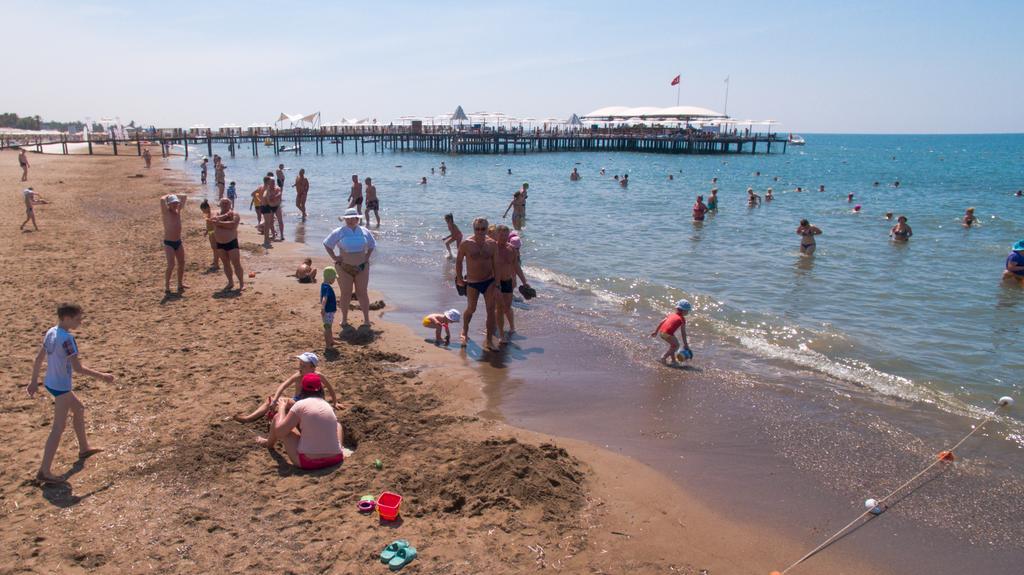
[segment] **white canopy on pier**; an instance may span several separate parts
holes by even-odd
[[[669,121],[682,121],[712,119],[726,119],[726,115],[709,109],[693,106],[675,106],[663,108],[653,107],[636,107],[610,106],[595,110],[585,115],[582,119],[613,122],[618,121],[624,122],[634,119],[638,119],[642,121],[656,120]]]

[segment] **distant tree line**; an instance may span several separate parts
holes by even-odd
[[[39,115],[22,117],[15,113],[0,113],[0,127],[21,129],[28,130],[55,130],[67,132],[78,132],[82,131],[85,125],[83,122],[68,122],[46,121],[42,119]],[[91,126],[91,131],[103,131],[103,127],[96,123]],[[130,128],[135,128],[135,122],[131,121],[126,125]]]

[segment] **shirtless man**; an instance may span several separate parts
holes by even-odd
[[[569,177],[570,181],[577,181],[581,178],[578,172],[578,169],[574,167]]]
[[[444,161],[441,161],[440,166],[440,172],[443,177],[446,173],[447,169],[446,165]]]
[[[234,284],[232,276],[232,267],[238,280],[238,291],[242,291],[244,287],[243,271],[240,261],[240,252],[237,238],[240,216],[231,209],[230,199],[224,198],[219,201],[220,212],[216,215],[210,216],[209,220],[214,226],[214,239],[216,252],[222,264],[228,283],[223,292],[234,290]]]
[[[21,180],[22,182],[27,181],[28,177],[28,170],[30,166],[27,156],[26,150],[22,148],[19,153],[18,160],[23,173]]]
[[[285,237],[284,234],[283,211],[282,207],[283,193],[283,189],[280,185],[276,186],[271,182],[271,190],[266,199],[267,204],[270,208],[270,212],[268,216],[270,220],[271,235],[273,235],[273,220],[277,219],[278,229],[277,241],[284,241]],[[282,176],[283,179],[283,172],[281,172]]]
[[[282,191],[276,187],[273,178],[268,176],[264,178],[263,212],[264,218],[263,224],[264,228],[264,247],[269,246],[272,239],[277,239],[274,230],[274,222],[277,218],[282,235],[283,240],[283,221],[281,221],[279,214],[282,195]]]
[[[31,221],[35,230],[38,231],[38,227],[36,223],[34,212],[34,206],[41,204],[48,204],[49,202],[41,198],[39,194],[34,191],[32,187],[27,187],[23,192],[26,214],[26,219],[21,225],[19,229],[24,231],[24,226],[30,221]]]
[[[284,174],[285,167],[283,163],[278,165],[278,167],[275,173],[276,179],[277,187],[283,189],[285,181],[285,172]]]
[[[188,287],[183,284],[183,278],[185,263],[185,253],[181,235],[182,228],[181,217],[181,211],[188,197],[168,194],[160,198],[161,213],[164,230],[164,248],[167,264],[165,272],[165,293],[171,293],[170,286],[171,273],[177,268],[177,286],[179,295]]]
[[[145,166],[147,169],[151,168],[151,163],[152,159],[150,151],[148,147],[143,150],[142,156],[145,162]]]
[[[307,196],[309,188],[309,180],[305,177],[305,173],[304,169],[300,169],[293,185],[296,191],[296,207],[300,210],[302,221],[305,221],[307,216],[305,206]]]
[[[629,186],[628,185],[628,174],[624,174],[622,178],[621,178],[619,182],[620,186],[624,188]]]
[[[372,183],[371,178],[367,177],[365,180],[366,215],[366,221],[369,225],[369,215],[371,211],[375,214],[377,228],[380,226],[379,207],[379,200],[377,196],[377,192],[375,187]]]
[[[463,314],[463,328],[461,338],[462,347],[467,346],[469,326],[476,309],[479,297],[483,295],[486,313],[486,337],[485,350],[495,350],[492,340],[495,329],[495,295],[494,283],[496,275],[496,243],[487,237],[488,221],[484,218],[476,218],[473,222],[473,236],[465,239],[460,243],[456,260],[456,284],[466,286],[467,306]],[[467,274],[463,277],[463,264],[465,260]]]
[[[218,193],[218,200],[224,197],[225,187],[225,167],[221,160],[220,162],[219,156],[215,156],[216,159],[215,164],[215,182]]]
[[[362,185],[359,181],[358,176],[354,174],[352,177],[352,182],[350,194],[348,198],[349,201],[348,208],[356,208],[357,211],[361,216],[362,212],[363,194]]]
[[[499,345],[506,345],[514,332],[514,325],[512,325],[510,312],[514,293],[516,275],[521,280],[522,284],[528,286],[525,276],[519,263],[519,252],[510,243],[510,229],[504,225],[497,225],[496,230],[495,263],[495,272],[499,287],[496,309],[496,326],[499,337]],[[504,326],[506,315],[510,318],[509,330],[506,336]]]

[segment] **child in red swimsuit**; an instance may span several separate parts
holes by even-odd
[[[659,360],[667,365],[676,365],[675,353],[680,347],[680,343],[674,334],[676,330],[680,330],[680,337],[682,341],[683,354],[688,359],[692,358],[692,353],[689,348],[685,325],[685,317],[692,308],[691,304],[685,300],[680,300],[675,307],[675,311],[667,316],[650,335],[651,337],[658,336],[668,344],[669,348]]]

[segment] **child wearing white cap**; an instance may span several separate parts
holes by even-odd
[[[458,323],[461,319],[461,313],[455,309],[451,309],[443,313],[437,313],[425,315],[422,321],[424,327],[435,328],[435,345],[440,345],[441,341],[441,332],[443,328],[445,333],[444,342],[446,346],[450,344],[450,332],[449,327],[451,323]]]
[[[281,383],[272,395],[267,398],[258,409],[248,415],[235,415],[234,420],[244,423],[255,421],[263,417],[272,421],[276,413],[276,408],[278,400],[286,391],[290,385],[294,390],[293,398],[289,400],[286,412],[294,403],[300,395],[303,376],[314,372],[320,375],[326,397],[330,397],[330,402],[337,410],[341,407],[337,400],[335,391],[326,378],[322,373],[317,372],[319,358],[314,352],[304,352],[294,357],[299,360],[298,370]]]

